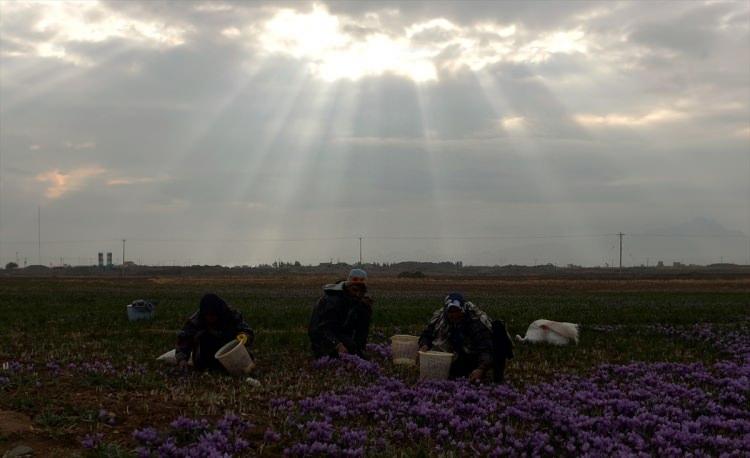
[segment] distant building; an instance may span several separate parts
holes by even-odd
[[[109,252],[107,254],[107,266],[108,268],[112,268],[113,267],[112,254],[113,253]]]
[[[664,265],[663,260],[662,262],[661,260],[657,262],[657,267],[664,267]]]
[[[104,256],[103,252],[99,252],[98,255],[98,264],[99,268],[103,268],[104,266]]]

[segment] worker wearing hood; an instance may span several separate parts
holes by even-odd
[[[254,332],[244,320],[241,313],[228,305],[225,301],[214,293],[204,294],[200,302],[199,308],[188,320],[178,335],[176,350],[176,357],[178,364],[185,365],[192,356],[193,364],[197,370],[216,369],[223,370],[223,365],[213,356],[223,345],[244,334],[246,346],[249,350],[254,339]]]
[[[363,356],[368,337],[372,313],[372,300],[367,294],[366,279],[367,275],[362,269],[353,269],[347,280],[324,286],[323,295],[314,307],[309,326],[308,332],[313,353],[316,358],[327,356],[335,357],[340,354],[352,354]]]

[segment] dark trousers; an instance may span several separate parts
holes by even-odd
[[[492,322],[493,358],[492,368],[493,374],[493,381],[496,383],[503,383],[504,379],[504,374],[507,360],[513,358],[513,345],[507,333],[504,323],[499,320]],[[473,371],[479,367],[479,359],[478,355],[472,355],[463,353],[459,353],[456,360],[452,364],[450,369],[449,378],[453,379],[455,378],[468,377]]]
[[[196,341],[193,350],[193,363],[195,368],[199,370],[217,370],[221,371],[225,370],[221,363],[215,357],[215,353],[224,345],[230,341],[223,338],[209,333],[203,333]]]
[[[463,353],[459,353],[455,361],[451,365],[449,375],[449,379],[468,377],[470,373],[479,367],[479,359],[478,355],[471,355]]]
[[[313,355],[316,359],[321,358],[327,356],[333,358],[339,356],[336,348],[322,338],[314,335],[310,335],[311,347]]]
[[[493,381],[496,383],[503,383],[504,379],[504,374],[507,360],[513,358],[513,344],[507,332],[504,322],[500,320],[494,320],[492,324],[493,356]]]

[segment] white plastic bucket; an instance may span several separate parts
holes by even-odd
[[[453,354],[449,353],[433,351],[424,352],[420,351],[419,353],[420,373],[420,379],[447,380],[450,372],[450,367],[453,361]]]
[[[215,354],[215,358],[220,361],[230,374],[235,375],[245,374],[251,371],[256,366],[249,354],[244,344],[238,340],[232,340],[219,349]]]
[[[391,344],[393,363],[399,365],[415,365],[418,352],[418,337],[410,335],[395,335],[391,337]]]

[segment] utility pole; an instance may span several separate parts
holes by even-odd
[[[619,268],[622,269],[622,246],[624,233],[620,232],[619,234],[618,232],[619,240]]]
[[[359,237],[359,265],[362,266],[362,237]]]
[[[125,266],[125,245],[126,239],[122,239],[122,268],[121,273],[122,271],[122,275],[124,278]]]
[[[38,206],[38,264],[41,265],[41,213],[41,208],[42,207]]]

